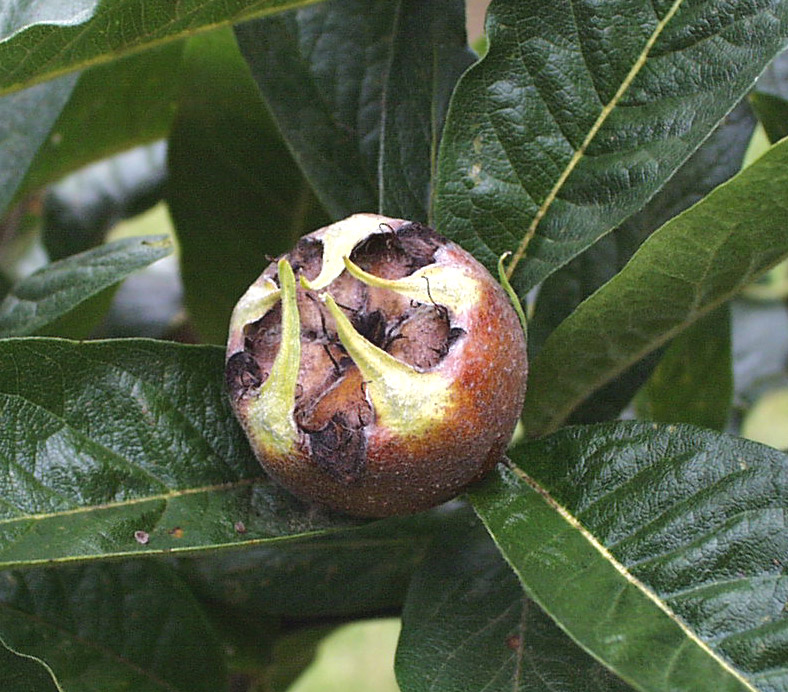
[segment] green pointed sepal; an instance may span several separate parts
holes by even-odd
[[[291,266],[287,260],[283,259],[278,262],[278,272],[281,289],[282,312],[280,345],[268,377],[261,386],[258,395],[248,402],[246,423],[247,431],[253,441],[253,447],[271,454],[286,454],[292,451],[300,436],[294,418],[296,391],[301,358],[300,319],[296,298],[295,277]]]
[[[438,421],[442,420],[451,403],[449,383],[444,375],[439,372],[421,372],[393,357],[359,334],[331,296],[326,293],[324,301],[337,326],[337,332],[343,346],[361,372],[365,382],[365,390],[375,410],[376,422],[393,433],[404,437],[421,435]]]

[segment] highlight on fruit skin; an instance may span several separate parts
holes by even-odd
[[[521,324],[504,290],[470,254],[422,224],[370,214],[357,214],[303,237],[291,252],[269,265],[238,302],[233,313],[227,348],[226,379],[232,405],[260,462],[271,477],[301,499],[357,516],[377,517],[418,512],[449,500],[490,471],[503,455],[524,403],[527,371],[526,344]]]

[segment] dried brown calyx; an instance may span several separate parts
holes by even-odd
[[[233,405],[263,466],[294,494],[354,514],[377,516],[421,510],[448,498],[493,466],[505,447],[523,403],[526,368],[525,345],[520,325],[503,291],[469,254],[422,224],[371,215],[357,215],[302,238],[290,254],[267,269],[236,306],[228,342],[227,381]]]

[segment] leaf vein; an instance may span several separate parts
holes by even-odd
[[[645,64],[651,50],[662,32],[676,14],[683,3],[683,0],[675,0],[668,11],[655,28],[637,59],[611,100],[603,106],[602,110],[581,144],[559,177],[536,213],[524,236],[512,257],[506,271],[507,278],[511,278],[515,269],[525,254],[528,245],[535,234],[540,223],[552,205],[566,181],[583,158],[588,148],[605,122]]]

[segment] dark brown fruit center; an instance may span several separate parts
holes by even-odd
[[[375,421],[375,413],[367,398],[362,375],[340,342],[334,320],[316,292],[305,290],[297,281],[297,301],[301,323],[301,361],[296,394],[295,421],[304,436],[305,451],[318,466],[339,481],[351,484],[365,473],[367,450],[366,428]],[[452,316],[447,308],[434,302],[424,303],[415,302],[390,290],[366,285],[344,270],[326,289],[347,316],[358,333],[399,360],[420,370],[432,369],[447,356],[454,342],[465,333],[462,329],[451,325]],[[434,262],[436,253],[447,241],[430,229],[416,222],[394,229],[387,226],[358,244],[350,255],[351,261],[370,274],[387,279],[400,279]],[[247,326],[245,333],[245,350],[231,357],[227,367],[227,378],[234,397],[259,387],[268,377],[281,340],[281,304],[277,304],[258,321]],[[319,275],[323,259],[323,243],[308,236],[300,241],[288,257],[295,273],[312,280]]]

